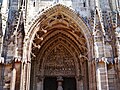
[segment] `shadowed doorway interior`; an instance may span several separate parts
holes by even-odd
[[[57,90],[57,78],[55,77],[45,77],[44,82],[44,90]]]
[[[55,77],[45,77],[44,82],[44,89],[42,90],[57,90],[58,89],[58,85],[57,78]],[[76,81],[74,77],[63,77],[62,85],[63,89],[64,90],[76,90]]]
[[[76,90],[76,82],[75,78],[71,77],[64,77],[66,78],[62,78],[64,79],[63,84],[63,90]]]

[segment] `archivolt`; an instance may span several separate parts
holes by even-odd
[[[45,42],[44,39],[44,37],[45,39],[47,35],[48,36],[47,39],[49,36],[52,37],[48,34],[55,32],[53,31],[59,30],[59,31],[64,29],[64,31],[62,31],[68,33],[67,35],[69,38],[69,35],[72,36],[71,40],[77,41],[76,43],[79,48],[81,48],[86,47],[83,49],[89,50],[86,52],[90,52],[89,55],[89,58],[91,58],[90,56],[93,56],[90,53],[92,53],[92,47],[93,49],[92,44],[93,46],[92,41],[93,41],[89,29],[82,20],[74,11],[63,5],[59,4],[57,5],[56,5],[41,13],[38,18],[34,21],[33,22],[30,26],[31,26],[28,30],[27,34],[29,38],[28,41],[27,45],[28,45],[28,59],[30,60],[31,57],[29,57],[31,55],[29,55],[30,53],[29,52],[33,52],[31,51],[35,48],[41,48],[43,42]],[[83,44],[84,44],[85,42],[85,45],[80,45]],[[33,54],[34,56],[34,51]],[[86,45],[88,46],[85,46]]]
[[[45,55],[46,57],[47,55],[53,48],[59,44],[61,44],[66,47],[66,49],[72,54],[70,55],[75,54],[77,55],[75,56],[79,56],[81,52],[82,48],[80,48],[76,45],[74,41],[73,41],[68,37],[61,33],[57,34],[56,34],[52,37],[48,39],[49,40],[45,42],[39,51],[40,51],[38,55],[37,61],[39,59],[38,63],[39,62],[43,63],[42,62],[41,58],[42,59]]]
[[[76,70],[79,70],[79,66],[82,66],[81,59],[87,60],[89,57],[89,60],[91,60],[93,51],[93,43],[92,36],[89,29],[79,16],[71,9],[63,5],[59,4],[56,5],[40,13],[36,19],[29,25],[28,29],[26,29],[23,50],[23,63],[22,74],[20,75],[23,75],[21,79],[21,87],[24,87],[20,89],[22,90],[25,88],[29,89],[30,77],[30,71],[31,63],[24,64],[24,60],[29,60],[30,63],[32,58],[32,57],[36,57],[32,59],[34,60],[37,58],[40,63],[42,66],[43,60],[38,59],[37,56],[38,53],[41,59],[42,59],[42,56],[40,55],[44,55],[45,50],[49,50],[51,44],[52,44],[58,39],[63,39],[57,43],[55,44],[57,45],[61,43],[65,46],[64,47],[68,49],[72,56],[72,51],[73,53],[74,51],[73,56],[75,59],[78,66],[75,67],[77,67]],[[52,42],[52,39],[57,33],[56,29],[57,30],[61,32],[62,36],[59,36],[59,33],[57,39],[54,38]],[[86,54],[82,53],[82,49],[84,52],[88,52]],[[52,43],[48,44],[51,39]],[[81,73],[77,73],[77,77],[79,74]],[[43,46],[44,47],[46,48],[44,50]],[[34,75],[35,76],[34,78],[36,79],[36,76]],[[47,43],[47,47],[45,47],[46,45]],[[67,42],[68,44],[64,43]],[[88,58],[86,57],[87,55],[88,57]],[[84,66],[86,64],[85,62]],[[39,70],[35,71],[37,72]],[[40,66],[40,65],[36,65],[39,66]],[[50,50],[52,50],[51,48]],[[82,58],[81,56],[82,54]],[[33,62],[32,64],[34,64]],[[27,70],[26,68],[27,66]],[[36,69],[35,67],[34,69]],[[38,69],[40,68],[36,68]],[[78,72],[80,71],[76,71]],[[83,72],[82,74],[84,74]],[[81,65],[78,65],[79,64]],[[27,84],[29,85],[26,85]]]

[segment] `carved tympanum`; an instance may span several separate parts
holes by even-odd
[[[73,58],[73,57],[70,53],[65,47],[61,45],[57,45],[50,53],[47,58],[45,62],[44,68],[45,72],[44,70],[45,75],[57,75],[55,76],[60,75],[64,76],[67,75],[75,75],[75,64]]]

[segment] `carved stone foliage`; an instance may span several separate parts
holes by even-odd
[[[73,57],[67,49],[63,46],[59,44],[59,45],[56,46],[50,53],[47,57],[47,59],[46,59],[44,67],[46,69],[44,71],[45,75],[50,75],[48,76],[53,75],[57,76],[60,75],[65,76],[66,75],[70,75],[74,76],[75,74],[75,64],[73,58]]]
[[[64,14],[62,13],[58,13],[56,14],[49,17],[45,20],[46,21],[41,22],[45,24],[40,25],[40,30],[42,28],[49,31],[50,30],[54,28],[66,28],[78,35],[84,34],[83,33],[80,29],[78,25],[72,20],[70,19],[72,18],[70,18]]]

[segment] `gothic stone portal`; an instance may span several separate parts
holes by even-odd
[[[88,60],[88,39],[87,41],[84,34],[88,33],[87,29],[83,22],[82,21],[78,16],[78,20],[74,20],[73,16],[76,15],[72,12],[67,10],[70,10],[60,5],[58,5],[53,8],[54,10],[46,12],[46,14],[41,16],[40,20],[38,20],[38,22],[33,29],[30,34],[31,38],[29,42],[32,44],[30,44],[31,58],[30,56],[31,62],[31,72],[30,81],[31,79],[30,86],[30,90],[48,90],[46,84],[47,86],[50,81],[54,83],[54,84],[51,83],[50,85],[55,87],[50,89],[60,90],[66,90],[66,88],[74,90],[88,90],[88,69],[88,64],[87,66]],[[68,87],[69,83],[75,85],[72,87]],[[81,22],[83,24],[78,24]],[[76,83],[71,83],[74,82]]]
[[[59,90],[63,89],[63,87],[67,87],[68,85],[66,84],[64,85],[63,86],[64,78],[69,78],[67,77],[74,78],[76,82],[76,86],[75,84],[77,90],[88,90],[88,85],[87,72],[87,50],[85,42],[85,37],[80,33],[79,33],[81,36],[80,41],[77,41],[75,37],[68,32],[66,28],[65,31],[62,27],[62,29],[54,30],[56,29],[51,30],[46,33],[45,33],[43,42],[41,42],[41,46],[39,50],[35,49],[35,46],[39,43],[40,39],[36,38],[44,32],[38,31],[33,42],[32,52],[36,55],[36,58],[32,57],[32,61],[31,76],[31,90],[45,90],[45,86],[43,85],[46,85],[45,79],[47,77],[54,77],[56,78],[61,77],[63,80],[63,81],[59,80],[57,80],[57,89]],[[61,89],[58,89],[59,86]],[[56,88],[56,83],[55,86]],[[52,78],[51,80],[53,80]],[[65,79],[66,80],[68,79]],[[48,81],[49,83],[49,80]]]

